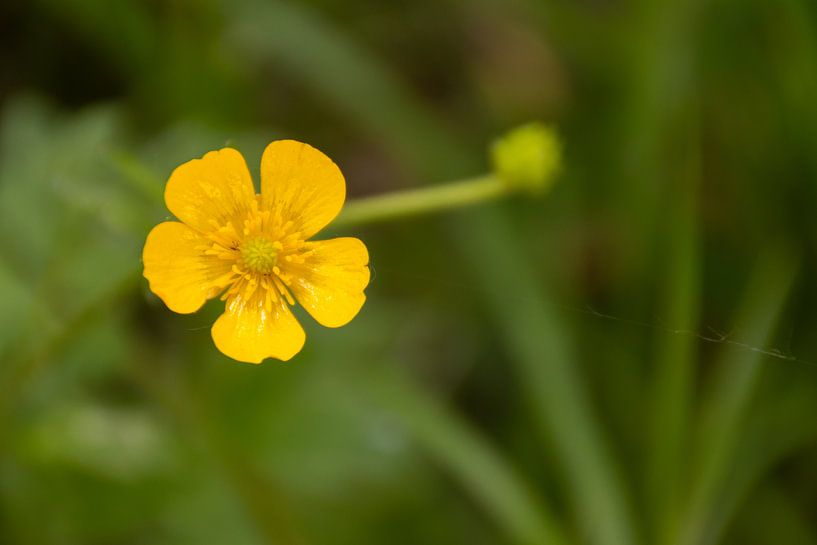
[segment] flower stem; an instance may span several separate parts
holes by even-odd
[[[348,203],[339,217],[333,222],[334,226],[360,225],[396,219],[466,206],[495,199],[513,191],[507,184],[492,174],[489,174],[438,186],[401,191],[353,200]]]

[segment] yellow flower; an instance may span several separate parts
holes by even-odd
[[[269,143],[261,159],[261,194],[256,194],[245,160],[237,150],[228,148],[210,152],[175,169],[167,183],[164,199],[168,208],[181,222],[170,221],[159,224],[148,234],[143,253],[144,273],[152,290],[175,313],[194,313],[209,299],[220,295],[226,302],[225,312],[215,322],[211,331],[216,347],[228,357],[256,364],[269,357],[287,361],[300,351],[305,341],[305,332],[289,310],[296,300],[323,326],[340,327],[355,317],[365,301],[364,291],[370,279],[366,246],[357,238],[337,238],[320,241],[308,240],[337,216],[345,200],[345,182],[341,171],[326,155],[306,144],[290,140]]]

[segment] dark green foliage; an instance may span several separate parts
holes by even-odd
[[[422,543],[606,545],[817,544],[817,324],[815,278],[817,235],[817,10],[805,0],[463,1],[261,1],[38,0],[0,5],[0,543],[34,545],[93,544],[413,544]],[[362,314],[347,327],[329,331],[306,319],[307,348],[290,363],[237,364],[216,352],[208,332],[220,303],[189,316],[174,315],[146,289],[139,258],[147,230],[170,215],[162,203],[163,184],[174,166],[226,144],[242,150],[255,173],[263,145],[281,136],[311,142],[342,165],[352,197],[481,174],[489,165],[487,145],[508,128],[536,118],[554,124],[564,138],[564,171],[551,193],[426,219],[331,231],[363,237],[371,252],[374,276]]]

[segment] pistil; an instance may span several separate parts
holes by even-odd
[[[283,249],[282,245],[278,242],[273,242],[265,237],[258,237],[241,242],[240,247],[241,259],[245,267],[250,271],[259,274],[271,274],[276,264],[279,251]]]

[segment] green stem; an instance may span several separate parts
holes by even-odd
[[[396,219],[466,206],[495,199],[511,192],[512,188],[493,175],[489,174],[443,185],[402,191],[358,199],[349,202],[339,217],[333,222],[333,226],[343,226],[367,224]]]

